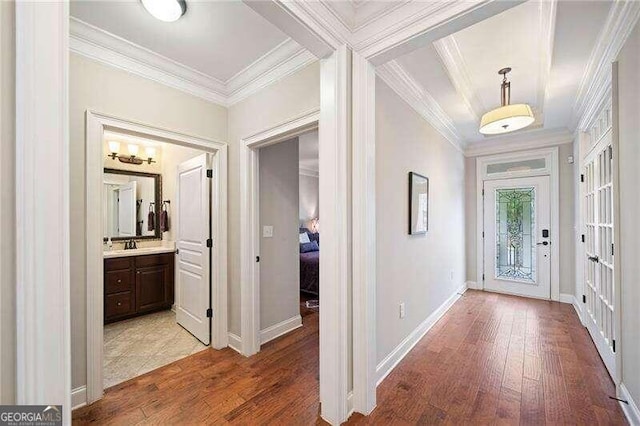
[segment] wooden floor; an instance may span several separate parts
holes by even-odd
[[[608,397],[614,394],[614,388],[593,345],[570,305],[474,291],[468,291],[427,334],[378,388],[378,406],[370,416],[352,415],[349,424],[621,424],[627,424],[617,403]],[[73,412],[73,424],[97,423],[102,424],[258,424],[299,425],[320,423],[318,395],[318,313],[306,309],[303,313],[304,327],[265,345],[260,353],[250,358],[244,358],[230,349],[221,351],[207,350],[109,389],[102,400]]]

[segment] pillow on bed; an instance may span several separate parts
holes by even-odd
[[[305,232],[299,234],[299,243],[301,244],[308,243],[310,242],[309,235]]]
[[[300,246],[300,253],[315,252],[319,251],[319,247],[317,243],[318,242],[312,241],[311,242],[305,243],[301,243]]]

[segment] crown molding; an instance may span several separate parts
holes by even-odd
[[[315,56],[291,39],[286,40],[225,82],[219,80],[131,42],[71,16],[70,23],[70,51],[108,65],[134,74],[226,107],[238,102],[315,61]]]
[[[560,129],[543,130],[545,129],[515,132],[508,135],[488,137],[484,140],[474,142],[468,144],[464,152],[464,156],[472,157],[510,152],[555,146],[573,142],[575,135],[566,128],[558,128]]]
[[[440,106],[437,102],[416,80],[411,77],[397,61],[394,60],[376,68],[376,72],[379,77],[420,115],[428,122],[460,152],[464,152],[464,144],[451,119]]]
[[[450,80],[458,93],[462,98],[467,108],[478,122],[484,112],[488,110],[483,103],[481,99],[477,96],[472,84],[468,67],[461,53],[454,34],[434,42],[434,47],[447,71]]]
[[[597,112],[602,100],[611,84],[611,63],[615,61],[621,49],[634,27],[640,15],[640,2],[616,0],[612,5],[602,30],[592,51],[577,93],[572,113],[571,129],[587,130],[587,124],[592,121],[593,117]]]

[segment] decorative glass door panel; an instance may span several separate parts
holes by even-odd
[[[536,249],[535,234],[535,188],[529,187],[527,188],[505,189],[496,189],[496,249],[496,264],[495,277],[499,279],[512,279],[531,283],[535,282]]]
[[[550,256],[551,252],[549,181],[549,176],[541,176],[484,181],[484,265],[483,288],[488,290],[541,298],[550,298]]]

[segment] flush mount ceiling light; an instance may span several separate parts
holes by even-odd
[[[522,129],[532,124],[535,120],[532,110],[528,104],[518,104],[510,105],[510,83],[507,79],[507,74],[512,69],[508,67],[500,70],[498,73],[504,77],[501,86],[501,107],[497,108],[486,113],[482,117],[479,132],[486,135],[491,135],[507,133]]]
[[[166,22],[173,22],[177,20],[185,14],[187,8],[185,0],[140,0],[145,8],[151,15],[160,20]]]

